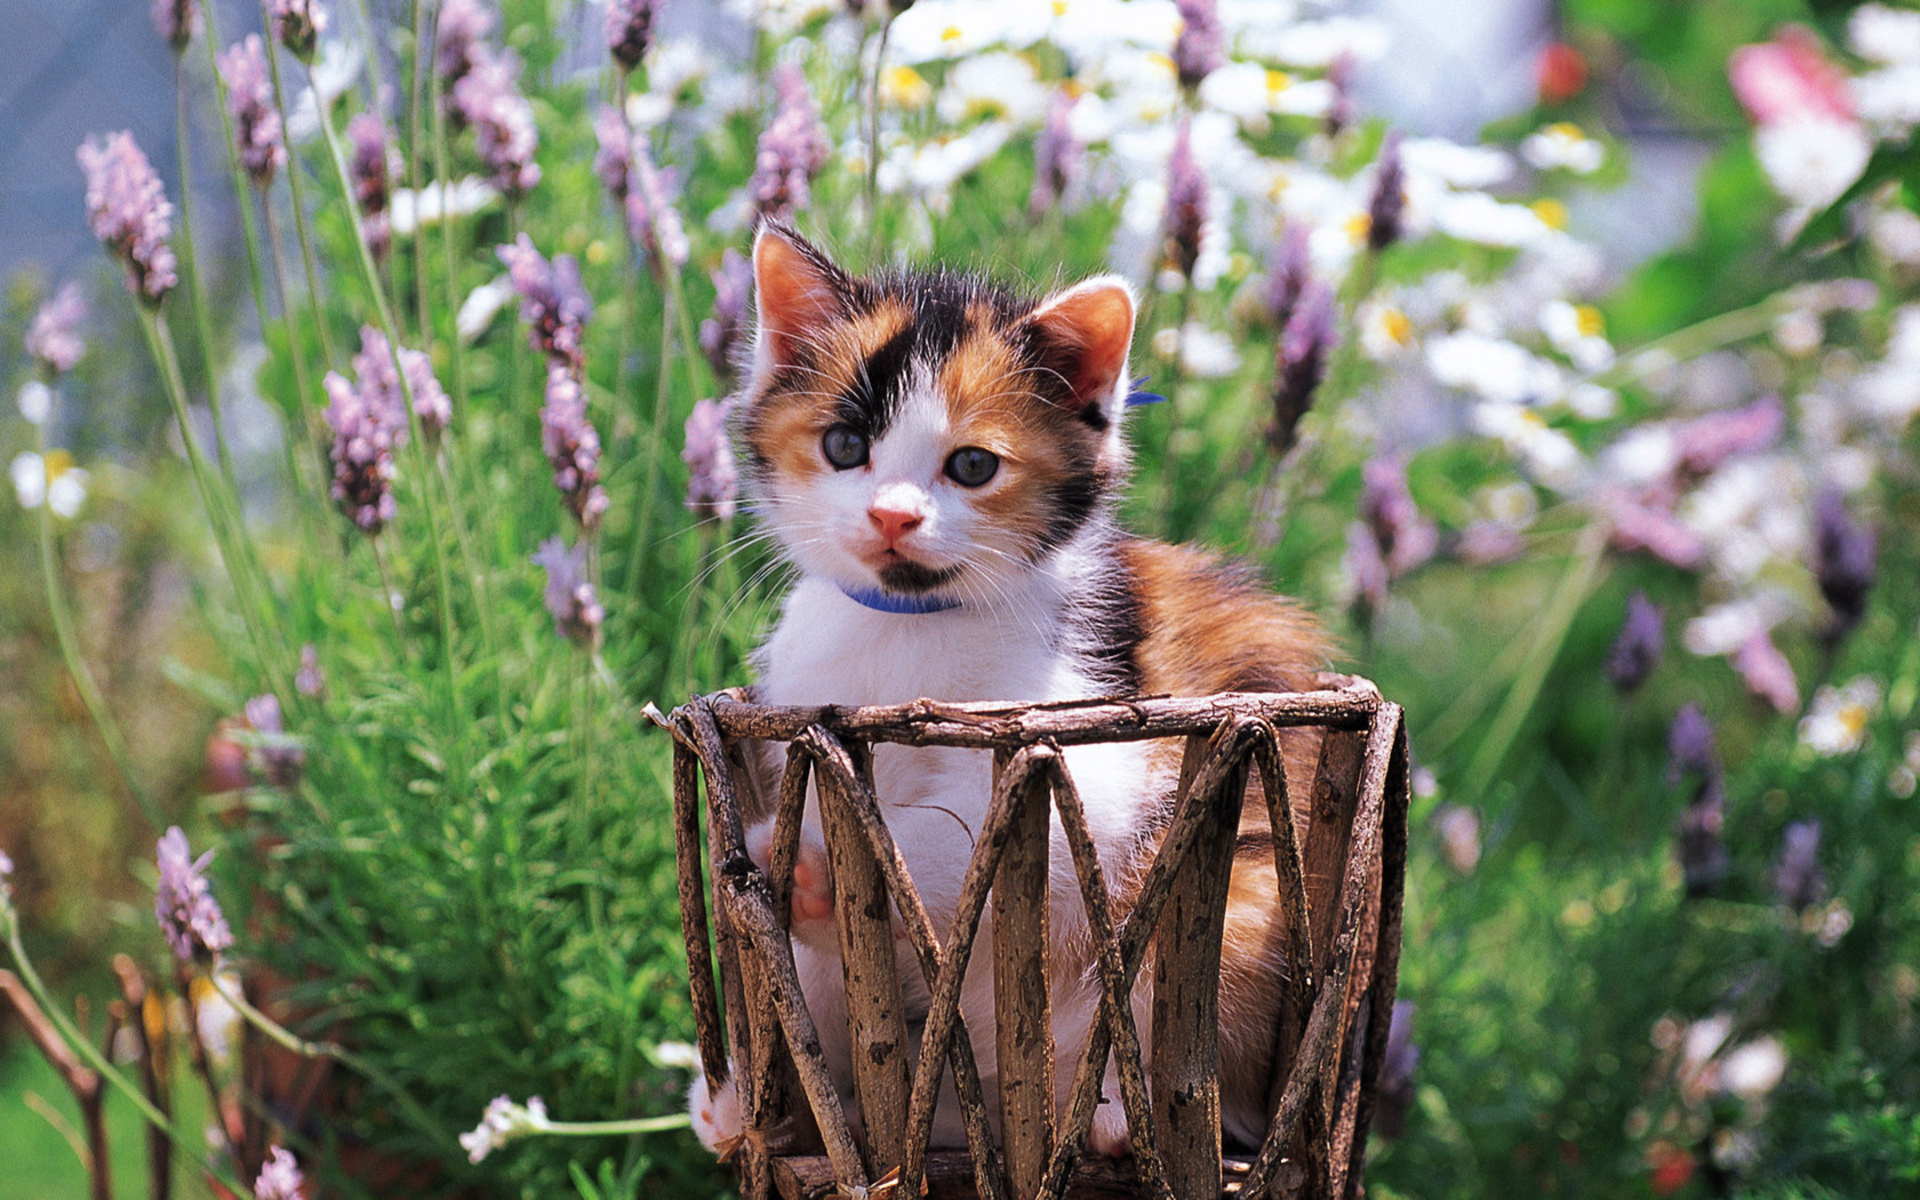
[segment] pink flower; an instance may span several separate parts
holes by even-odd
[[[730,519],[734,513],[737,493],[737,473],[725,423],[732,401],[704,399],[696,404],[685,425],[685,444],[681,457],[690,469],[686,507],[704,518]]]
[[[396,149],[391,144],[385,122],[375,113],[363,110],[348,122],[347,133],[352,146],[349,171],[361,217],[362,232],[375,259],[383,259],[390,249],[391,233],[388,212],[391,179],[399,174],[403,167]]]
[[[715,288],[715,299],[711,314],[699,327],[699,341],[717,376],[730,376],[734,371],[734,350],[744,329],[750,303],[753,280],[750,262],[731,247],[724,252],[719,268],[709,274]]]
[[[1679,423],[1673,431],[1681,468],[1696,475],[1708,474],[1732,456],[1764,449],[1773,443],[1784,428],[1785,410],[1778,396],[1764,396],[1744,406],[1705,414]]]
[[[202,17],[197,0],[153,0],[151,12],[156,31],[170,46],[177,56],[200,30]]]
[[[611,0],[606,14],[605,33],[611,55],[624,70],[630,71],[638,66],[653,41],[654,0]]]
[[[1851,124],[1857,117],[1847,90],[1847,76],[1825,58],[1823,41],[1805,26],[1789,25],[1779,30],[1771,42],[1740,47],[1729,58],[1729,78],[1737,98],[1755,122],[1762,126],[1812,118]]]
[[[85,206],[91,228],[104,245],[119,256],[126,269],[128,290],[147,303],[156,307],[177,282],[175,258],[168,244],[172,207],[165,197],[163,184],[129,132],[120,131],[97,141],[91,137],[78,148],[77,156],[86,178]]]
[[[538,147],[538,132],[530,105],[519,89],[521,60],[510,51],[495,54],[475,45],[469,67],[452,88],[453,111],[460,123],[474,127],[478,154],[490,173],[490,182],[511,198],[522,196],[540,182],[541,169],[533,159]]]
[[[329,372],[323,382],[330,401],[324,417],[336,435],[329,455],[335,469],[330,494],[345,515],[366,534],[378,534],[396,513],[396,503],[390,489],[395,467],[391,457],[396,435],[389,416],[338,373]]]
[[[1176,131],[1174,146],[1168,161],[1167,197],[1164,223],[1165,257],[1180,274],[1190,279],[1200,254],[1203,228],[1208,215],[1209,201],[1207,180],[1192,152],[1189,122],[1184,117]]]
[[[1796,678],[1790,663],[1775,645],[1766,628],[1757,628],[1734,654],[1733,664],[1750,691],[1782,713],[1792,713],[1799,707],[1800,697]]]
[[[1175,6],[1182,22],[1172,55],[1180,83],[1187,88],[1197,88],[1205,77],[1225,62],[1224,32],[1213,0],[1175,0]]]
[[[253,1188],[257,1200],[303,1200],[305,1183],[294,1156],[283,1147],[274,1145],[256,1180]]]
[[[522,301],[521,318],[528,324],[530,343],[551,360],[578,372],[583,359],[584,326],[593,314],[593,303],[582,283],[577,263],[570,255],[557,255],[550,261],[540,253],[527,234],[521,233],[514,243],[497,247],[497,256],[508,269],[511,285]]]
[[[85,351],[85,343],[79,333],[79,327],[86,317],[87,309],[83,293],[78,282],[68,281],[35,313],[23,340],[27,351],[51,375],[72,370]]]
[[[1070,130],[1070,117],[1077,98],[1069,89],[1062,88],[1053,95],[1045,123],[1035,142],[1035,181],[1029,197],[1029,213],[1036,219],[1061,202],[1083,169],[1084,149]]]
[[[319,34],[326,28],[326,14],[318,5],[317,0],[270,0],[269,15],[273,36],[297,58],[306,63],[312,60]]]
[[[219,55],[216,62],[227,89],[228,107],[234,121],[234,134],[241,164],[258,187],[268,187],[277,169],[287,162],[280,115],[275,103],[263,44],[258,34],[251,34]]]
[[[772,80],[780,101],[774,118],[762,134],[757,147],[755,170],[748,184],[748,193],[758,215],[783,222],[810,203],[810,181],[826,163],[830,149],[803,72],[797,65],[788,62],[775,69]]]
[[[586,546],[583,541],[570,548],[557,536],[543,542],[530,561],[545,569],[548,578],[543,598],[554,619],[557,633],[591,650],[597,644],[605,614],[587,574]]]
[[[233,944],[233,937],[203,871],[213,855],[212,850],[193,860],[185,833],[174,825],[158,840],[157,853],[159,880],[156,892],[156,916],[171,948],[183,962],[211,961]]]
[[[599,482],[598,462],[602,446],[587,414],[586,397],[578,379],[563,364],[553,363],[549,369],[544,405],[540,412],[543,448],[554,472],[553,482],[582,528],[591,534],[611,502]]]
[[[452,108],[452,89],[471,69],[479,57],[488,52],[483,40],[494,29],[495,15],[481,0],[444,0],[440,7],[436,27],[435,59],[438,72]]]

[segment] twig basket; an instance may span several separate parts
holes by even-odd
[[[716,1091],[735,1064],[744,1134],[730,1151],[749,1200],[924,1195],[1020,1200],[1096,1197],[1359,1196],[1366,1139],[1396,986],[1406,849],[1407,751],[1401,711],[1363,680],[1328,676],[1314,692],[1020,705],[915,703],[887,708],[756,706],[741,689],[693,699],[666,719],[676,739],[673,792],[680,902],[702,1067]],[[1242,801],[1257,770],[1269,809],[1291,974],[1275,1036],[1269,1129],[1254,1158],[1223,1158],[1216,1040],[1222,920]],[[942,944],[890,833],[872,785],[871,746],[881,742],[994,750],[994,786],[948,939]],[[1113,913],[1062,746],[1167,738],[1186,739],[1175,813],[1130,912]],[[799,982],[785,924],[799,829],[811,779],[819,798],[848,982],[847,1013],[864,1137],[857,1141],[838,1099]],[[1071,1103],[1056,1114],[1046,979],[1049,810],[1065,829],[1097,954],[1104,1001],[1084,1054],[1073,1064]],[[957,1014],[960,989],[987,903],[992,902],[1001,1138],[991,1130],[968,1030]],[[1299,725],[1324,729],[1304,843],[1296,835],[1276,730]],[[1133,1150],[1131,1159],[1080,1162],[1110,1054],[1118,1074]],[[915,1055],[902,1004],[888,901],[901,919],[932,998]],[[927,1150],[943,1071],[952,1075],[969,1144],[966,1152]],[[1144,1062],[1128,996],[1151,946],[1156,993],[1151,1059]],[[747,746],[757,740],[785,742],[789,757],[776,797],[757,797]],[[745,850],[748,801],[776,814],[770,869],[762,872]],[[709,844],[701,853],[699,779],[705,779]],[[816,1152],[799,1148],[817,1127]]]

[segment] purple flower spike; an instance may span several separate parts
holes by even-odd
[[[1177,130],[1174,145],[1168,163],[1167,201],[1164,228],[1166,258],[1189,282],[1201,251],[1202,231],[1208,215],[1209,198],[1207,181],[1192,152],[1189,121],[1183,118]]]
[[[394,369],[394,352],[384,334],[370,326],[362,326],[360,352],[354,355],[351,363],[358,379],[358,390],[368,410],[376,415],[385,427],[390,447],[403,447],[409,436],[406,401],[410,393],[414,413],[430,443],[449,425],[451,414],[450,402],[433,373],[430,359],[424,352],[404,347],[398,349],[400,370],[404,373],[405,389]]]
[[[1355,60],[1350,52],[1342,51],[1328,66],[1326,80],[1334,92],[1324,117],[1327,136],[1336,137],[1353,124],[1357,116],[1356,106],[1353,95],[1353,75],[1356,68]]]
[[[598,459],[601,452],[600,440],[586,412],[586,397],[578,380],[565,366],[554,362],[549,368],[545,404],[541,411],[543,448],[554,471],[554,483],[583,529],[591,534],[611,502],[599,482]]]
[[[270,0],[269,13],[273,35],[286,49],[302,62],[312,63],[319,35],[326,29],[326,13],[319,6],[316,0]]]
[[[1225,63],[1224,32],[1213,0],[1174,0],[1181,20],[1181,29],[1175,44],[1172,56],[1181,86],[1190,89],[1197,88],[1205,77]]]
[[[384,260],[390,249],[391,239],[389,208],[391,180],[401,173],[403,165],[382,118],[373,112],[362,111],[348,122],[347,133],[352,146],[349,168],[364,237],[375,260]]]
[[[509,272],[510,283],[522,300],[521,317],[528,324],[530,343],[551,360],[577,372],[582,364],[584,327],[593,314],[592,300],[584,288],[576,262],[569,255],[556,255],[550,263],[534,246],[530,237],[522,232],[515,243],[498,247],[497,254]]]
[[[616,206],[624,209],[629,188],[633,149],[631,132],[620,110],[610,106],[601,106],[596,112],[594,124],[598,147],[594,161],[594,172],[608,191]]]
[[[218,56],[218,66],[227,89],[228,108],[234,120],[234,134],[241,163],[257,187],[266,188],[287,158],[280,115],[276,108],[263,44],[258,34],[251,34]]]
[[[1607,659],[1605,670],[1610,682],[1623,693],[1630,693],[1638,689],[1657,667],[1663,653],[1665,637],[1664,612],[1650,601],[1644,592],[1636,591],[1628,600],[1626,617]]]
[[[1817,818],[1789,824],[1784,832],[1780,852],[1773,869],[1773,886],[1776,899],[1783,905],[1800,912],[1824,900],[1828,892],[1828,881],[1819,862],[1819,849],[1823,827]]]
[[[1400,1136],[1415,1098],[1414,1078],[1420,1059],[1420,1051],[1413,1041],[1411,1027],[1415,1006],[1411,1001],[1397,999],[1393,1008],[1380,1070],[1378,1097],[1374,1128],[1379,1135],[1390,1140]]]
[[[1310,279],[1311,266],[1308,227],[1298,219],[1289,222],[1275,248],[1268,272],[1264,297],[1267,310],[1275,326],[1284,330],[1290,321]]]
[[[1400,151],[1400,135],[1396,130],[1386,134],[1377,159],[1374,189],[1368,207],[1368,246],[1377,253],[1400,239],[1403,231],[1405,206],[1405,173]]]
[[[255,774],[274,787],[287,788],[297,783],[304,770],[307,754],[298,739],[286,733],[281,707],[277,697],[269,692],[249,699],[242,708],[246,722],[260,737],[259,744],[248,757]]]
[[[201,29],[202,15],[197,0],[153,0],[151,11],[155,30],[178,56]]]
[[[605,32],[610,53],[624,71],[631,71],[639,65],[653,41],[654,0],[610,0],[606,17]]]
[[[493,29],[496,21],[495,13],[481,0],[445,0],[440,6],[436,28],[435,58],[442,85],[451,102],[453,88],[487,52],[484,40]]]
[[[762,134],[757,148],[755,169],[747,190],[757,213],[764,218],[785,222],[810,203],[810,181],[824,165],[831,151],[802,70],[789,62],[774,70],[773,82],[779,102],[775,117]]]
[[[633,144],[632,179],[625,205],[630,237],[645,249],[656,272],[683,267],[689,258],[690,246],[680,216],[669,200],[667,180],[654,163],[644,143],[638,140]]]
[[[1266,437],[1275,454],[1285,453],[1296,441],[1298,423],[1311,408],[1316,390],[1323,380],[1331,351],[1338,343],[1332,287],[1323,281],[1311,278],[1306,283],[1276,346],[1276,366],[1273,396],[1274,422]]]
[[[1877,573],[1877,535],[1873,529],[1854,520],[1838,490],[1826,489],[1817,497],[1815,515],[1815,572],[1821,591],[1832,609],[1832,618],[1825,636],[1829,643],[1837,644],[1858,624],[1865,614],[1866,602]]]
[[[586,544],[582,541],[569,549],[560,537],[553,537],[542,543],[530,560],[547,571],[547,582],[544,595],[546,604],[555,621],[556,630],[565,638],[591,650],[597,646],[605,613],[587,576]]]
[[[470,67],[453,87],[452,96],[460,123],[474,127],[478,154],[489,171],[490,182],[511,199],[523,196],[539,183],[542,171],[534,160],[538,145],[538,132],[529,103],[518,89],[522,65],[518,57],[510,52],[495,54],[477,48]]]
[[[296,692],[307,699],[319,699],[324,697],[326,689],[325,677],[319,663],[316,645],[307,643],[302,646],[299,660],[300,664],[294,680]]]
[[[1405,461],[1397,455],[1375,457],[1364,464],[1358,515],[1374,536],[1391,575],[1397,578],[1417,568],[1432,557],[1438,547],[1438,534],[1435,525],[1421,516],[1408,487]]]
[[[1681,708],[1671,724],[1668,735],[1669,764],[1667,774],[1669,783],[1678,783],[1685,773],[1713,774],[1719,770],[1715,732],[1711,724],[1696,704],[1690,703]]]
[[[256,1180],[253,1191],[257,1200],[304,1200],[305,1183],[294,1156],[283,1147],[274,1145]]]
[[[156,916],[170,946],[183,962],[213,963],[233,942],[232,934],[202,872],[214,854],[211,850],[194,861],[184,832],[176,826],[170,827],[157,843],[159,879],[156,894]]]
[[[699,336],[701,345],[717,376],[725,377],[735,373],[735,351],[745,326],[751,296],[753,279],[751,263],[734,249],[729,248],[724,252],[720,266],[710,276],[716,291],[712,314],[700,325]]]
[[[1696,476],[1709,474],[1729,458],[1765,449],[1775,441],[1785,426],[1785,409],[1778,396],[1765,396],[1738,408],[1709,413],[1680,423],[1672,431],[1682,470]]]
[[[704,399],[696,404],[685,425],[685,445],[681,457],[690,469],[686,507],[704,519],[728,520],[734,515],[738,480],[726,423],[732,401]]]
[[[128,289],[147,304],[157,306],[177,283],[176,260],[168,244],[172,207],[165,197],[162,183],[129,132],[121,131],[97,141],[91,137],[78,148],[77,157],[86,177],[86,210],[90,226],[100,241],[120,258],[126,270]]]
[[[1696,897],[1709,894],[1716,890],[1728,872],[1730,857],[1723,840],[1724,804],[1723,795],[1716,780],[1704,788],[1699,798],[1684,810],[1679,821],[1676,855],[1681,866],[1687,895]]]
[[[1035,179],[1029,202],[1030,215],[1036,220],[1062,201],[1083,170],[1084,148],[1070,129],[1071,113],[1078,97],[1063,87],[1055,93],[1050,103],[1045,123],[1035,142]]]
[[[323,380],[330,402],[324,416],[336,435],[330,454],[335,469],[330,494],[343,513],[362,531],[375,536],[395,514],[397,508],[390,488],[395,469],[391,457],[395,437],[388,416],[368,404],[366,397],[339,374],[330,372]]]
[[[78,331],[87,314],[86,300],[78,282],[69,280],[37,310],[24,337],[25,350],[48,375],[57,375],[70,371],[84,354],[86,346]]]

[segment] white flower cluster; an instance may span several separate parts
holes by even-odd
[[[472,1163],[479,1164],[493,1151],[518,1137],[549,1130],[551,1125],[543,1100],[537,1096],[532,1096],[524,1106],[514,1103],[507,1095],[500,1095],[489,1103],[478,1126],[472,1131],[459,1135],[459,1141]]]

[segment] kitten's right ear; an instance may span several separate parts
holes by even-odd
[[[755,356],[760,367],[783,367],[797,362],[797,349],[815,336],[823,325],[846,314],[850,281],[846,274],[821,252],[784,225],[767,221],[760,226],[753,247],[757,325]]]

